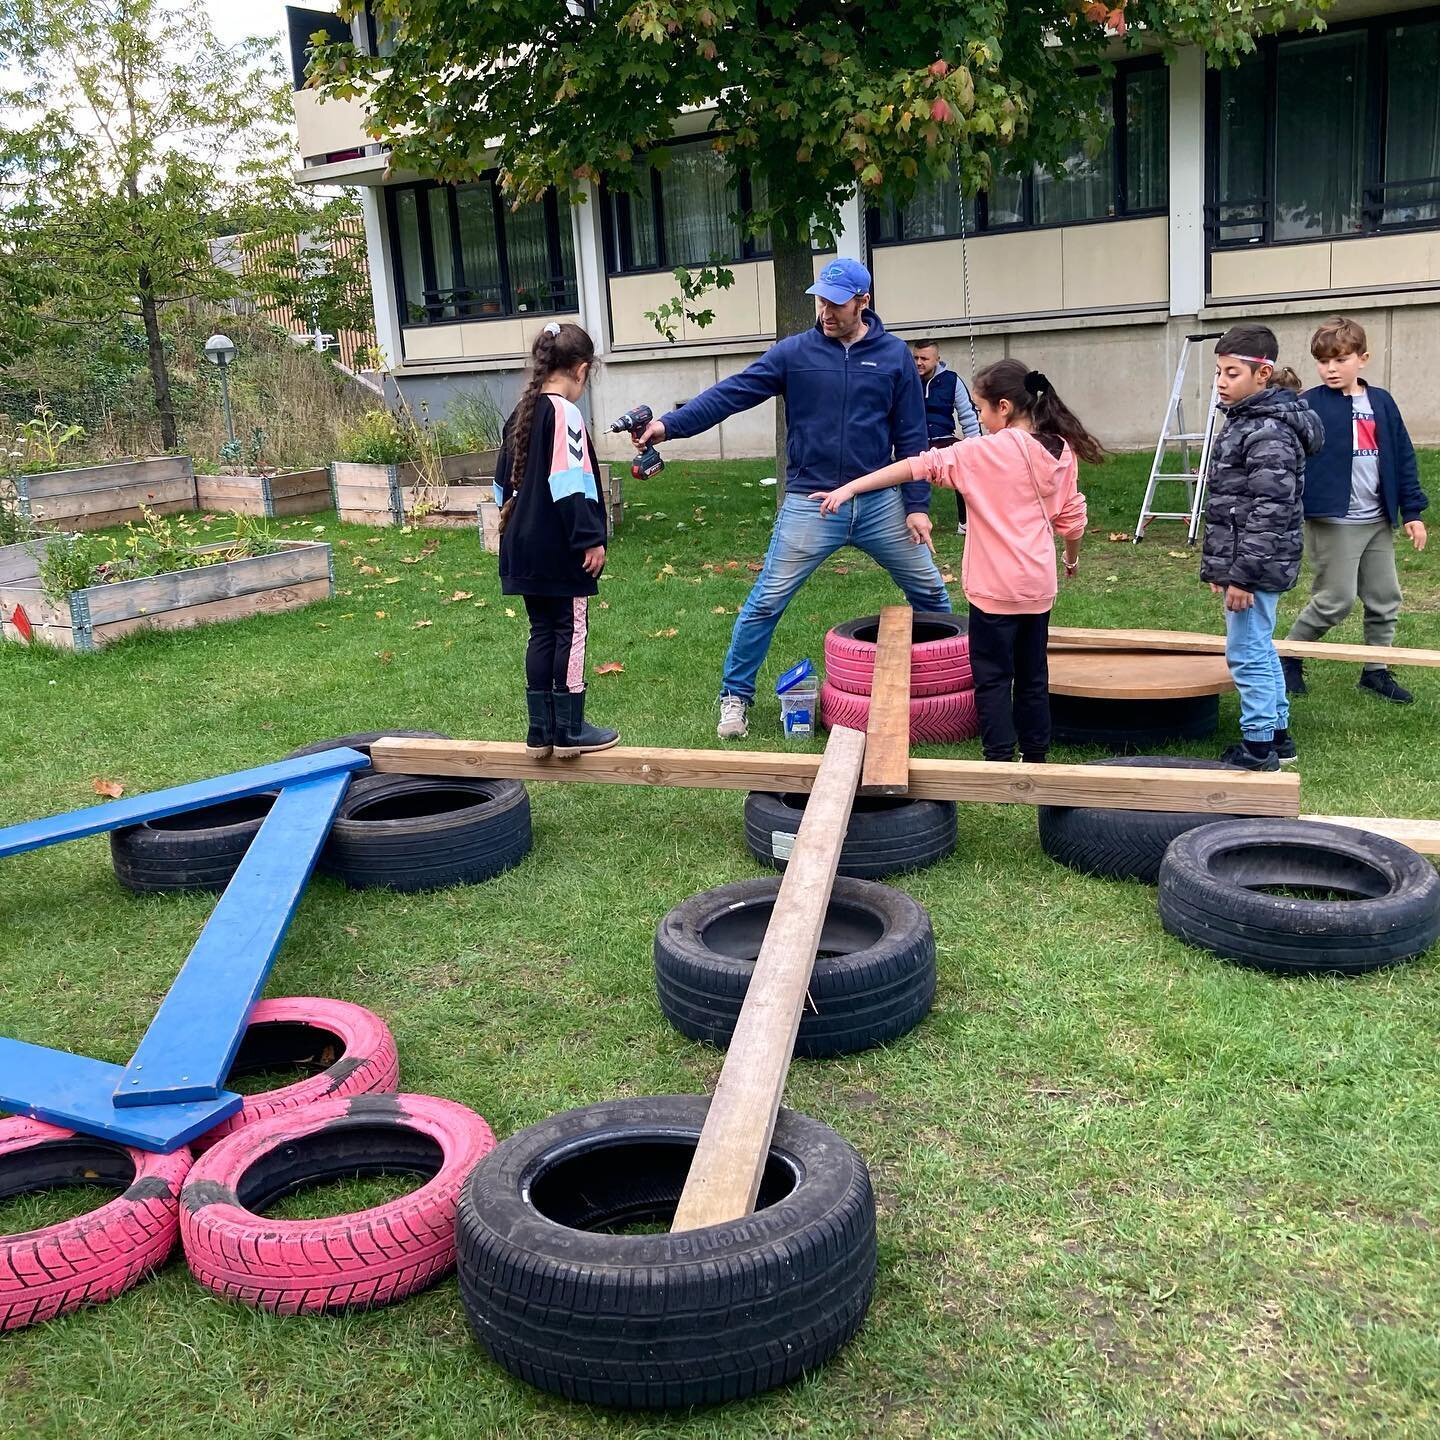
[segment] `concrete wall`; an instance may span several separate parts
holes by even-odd
[[[1440,288],[1440,231],[1413,232],[1265,248],[1253,247],[1215,252],[1211,258],[1211,301],[1247,297],[1283,297],[1328,291],[1370,291],[1428,285]]]
[[[400,333],[405,364],[474,360],[515,359],[522,362],[527,358],[537,335],[551,321],[581,323],[578,312],[559,315],[524,315],[480,321],[404,327]]]

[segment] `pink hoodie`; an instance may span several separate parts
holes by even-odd
[[[913,477],[962,492],[969,512],[961,581],[967,599],[983,612],[999,614],[1041,614],[1052,608],[1057,591],[1055,533],[1070,539],[1084,534],[1087,518],[1086,500],[1078,488],[1076,459],[1067,443],[1057,459],[1029,432],[1013,428],[969,439],[950,447],[930,450],[908,460]]]

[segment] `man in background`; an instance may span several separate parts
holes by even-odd
[[[981,429],[972,398],[967,387],[956,372],[951,371],[940,357],[938,342],[932,339],[923,339],[913,343],[913,354],[923,389],[930,448],[941,448],[980,434]],[[963,496],[957,491],[957,533],[965,533],[966,509]]]

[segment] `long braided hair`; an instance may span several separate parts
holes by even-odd
[[[1010,401],[1015,414],[1029,418],[1034,433],[1038,436],[1049,436],[1065,441],[1079,458],[1093,464],[1104,460],[1105,450],[1056,394],[1047,377],[1014,359],[1004,359],[985,366],[972,378],[971,391],[995,406],[1003,399]]]
[[[543,385],[557,372],[571,371],[580,364],[593,362],[595,353],[593,341],[586,331],[576,324],[551,322],[537,337],[532,347],[530,377],[509,423],[507,438],[511,452],[511,489],[517,492],[523,482],[536,404]]]

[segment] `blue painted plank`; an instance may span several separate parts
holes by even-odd
[[[223,1093],[207,1101],[121,1110],[113,1105],[113,1093],[124,1072],[120,1066],[0,1036],[0,1111],[23,1115],[146,1150],[169,1153],[236,1112],[244,1101],[240,1095]]]
[[[0,829],[0,859],[64,841],[90,836],[295,784],[299,782],[369,768],[368,758],[359,751],[343,748],[275,763]]]
[[[221,1090],[244,1032],[251,1007],[261,992],[350,780],[348,772],[288,785],[277,799],[171,987],[125,1071],[114,1100],[119,1107],[137,1107],[214,1098]]]

